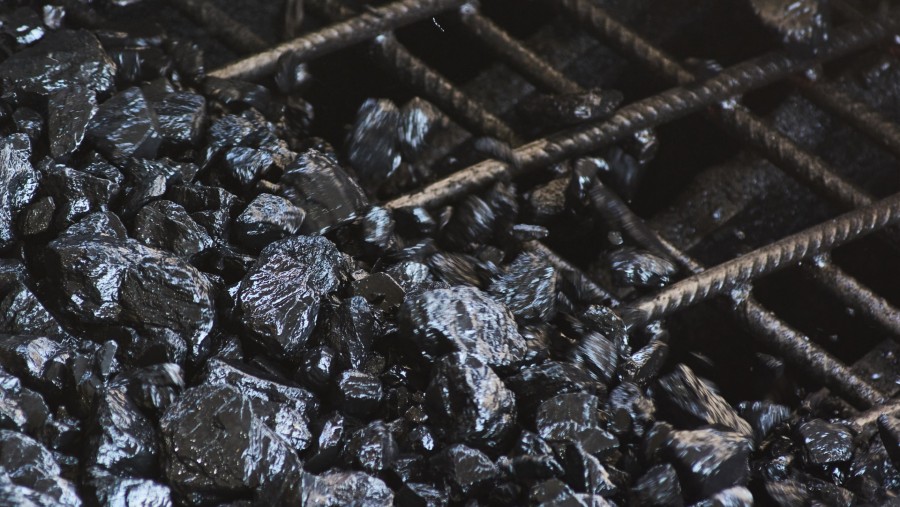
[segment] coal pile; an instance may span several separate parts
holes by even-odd
[[[645,234],[617,196],[636,199],[667,139],[650,128],[602,150],[558,163],[539,176],[502,179],[441,207],[394,207],[391,201],[487,156],[517,165],[508,140],[470,134],[431,100],[365,95],[336,129],[316,116],[336,110],[313,103],[316,72],[290,52],[279,58],[273,75],[253,81],[206,75],[229,51],[188,37],[182,28],[138,28],[127,22],[131,0],[42,4],[20,1],[0,12],[0,505],[129,506],[417,506],[473,505],[626,506],[872,505],[900,503],[900,411],[862,412],[767,351],[737,348],[723,359],[721,342],[708,353],[690,337],[697,316],[630,326],[624,307],[691,274]],[[520,123],[519,134],[542,134],[609,118],[630,94],[613,81],[563,93],[530,92],[503,117]],[[735,0],[748,20],[790,54],[816,55],[832,30],[827,1]],[[900,100],[900,66],[881,59],[853,72],[887,102]],[[895,347],[884,346],[865,365],[881,364],[887,394],[897,396]],[[824,122],[806,130],[800,122],[783,128],[826,150],[834,134]],[[666,210],[655,219],[659,227],[685,240],[701,229]],[[748,250],[758,238],[750,229],[739,247],[700,246],[691,252],[704,260]],[[775,122],[809,116],[795,98],[787,98],[770,113]],[[287,33],[295,35],[303,16],[302,2],[287,2]],[[556,245],[576,266],[563,262],[540,242]],[[784,183],[766,172],[761,184]],[[721,332],[713,318],[704,335]],[[798,211],[783,220],[809,218]]]

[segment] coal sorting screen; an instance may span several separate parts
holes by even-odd
[[[0,0],[0,506],[170,507],[713,506],[900,505],[900,6],[877,0]]]

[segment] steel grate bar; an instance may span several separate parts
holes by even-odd
[[[205,0],[169,0],[170,3],[187,14],[196,21],[206,27],[212,34],[220,39],[226,46],[240,53],[254,53],[266,50],[271,45],[246,26],[236,21],[212,3]]]
[[[836,58],[866,47],[887,37],[900,28],[900,17],[893,11],[890,16],[869,20],[835,30],[830,43],[823,48],[817,60],[802,59],[790,56],[783,52],[775,52],[740,63],[703,82],[670,89],[659,94],[624,106],[611,118],[604,122],[562,132],[529,143],[516,149],[515,156],[522,163],[515,168],[497,160],[487,160],[466,168],[432,184],[417,192],[397,198],[385,204],[391,208],[422,206],[437,206],[500,179],[514,176],[521,171],[531,170],[590,152],[635,132],[671,121],[746,92],[778,81],[792,74],[827,60]]]
[[[458,7],[466,0],[402,0],[384,6],[373,8],[355,17],[336,23],[225,66],[210,73],[213,77],[251,79],[265,75],[274,71],[278,58],[284,53],[295,52],[300,60],[309,60],[358,43],[369,40],[380,34],[435,15],[443,11]]]

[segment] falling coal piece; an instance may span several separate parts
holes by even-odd
[[[305,501],[303,505],[329,507],[337,507],[345,505],[364,505],[368,507],[391,507],[394,503],[394,495],[392,491],[382,480],[362,472],[355,472],[335,470],[316,476],[304,473],[301,485]]]
[[[234,221],[233,235],[238,242],[252,250],[260,250],[269,244],[299,231],[305,217],[305,211],[295,206],[289,201],[283,198],[272,194],[262,193],[255,198]]]
[[[381,382],[377,377],[363,372],[352,370],[348,370],[342,373],[337,385],[342,408],[349,414],[359,416],[367,415],[375,411],[383,400],[383,387]]]
[[[280,91],[284,94],[289,95],[302,89],[302,87],[310,81],[311,75],[305,63],[296,52],[287,51],[278,58],[275,76],[275,82]],[[298,0],[293,0],[287,4],[302,5],[302,1]]]
[[[669,464],[661,464],[650,468],[635,484],[630,491],[633,504],[659,507],[680,507],[684,505],[680,483],[674,467]]]
[[[561,127],[605,119],[611,115],[623,100],[623,96],[619,91],[594,89],[583,93],[561,94],[557,95],[537,94],[530,96],[517,105],[517,112],[530,122],[541,125],[551,125],[555,127]]]
[[[598,394],[605,395],[605,387],[598,383],[581,368],[567,362],[546,361],[539,364],[524,367],[516,374],[505,379],[506,385],[515,392],[521,414],[534,414],[541,403],[559,394],[570,393]]]
[[[749,478],[748,458],[751,446],[746,437],[737,433],[712,429],[701,429],[692,431],[675,431],[670,433],[666,445],[667,456],[675,467],[686,493],[695,499],[706,498],[731,487],[746,485]]]
[[[460,444],[447,447],[444,451],[433,457],[431,461],[433,466],[444,478],[450,488],[451,496],[459,500],[475,495],[487,488],[495,481],[499,471],[496,466],[485,453]]]
[[[500,378],[477,356],[459,353],[445,355],[436,363],[426,395],[431,414],[442,434],[451,441],[465,443],[475,447],[492,448],[499,447],[512,430],[516,415],[515,396],[504,385]]]
[[[654,421],[655,405],[651,399],[644,395],[641,389],[635,384],[628,382],[622,382],[610,392],[608,405],[611,411],[613,425],[623,431],[632,431],[638,436],[642,436]]]
[[[614,284],[622,287],[657,288],[667,285],[677,270],[671,262],[645,251],[638,250],[630,247],[626,247],[607,254],[607,260]]]
[[[65,157],[73,153],[81,144],[85,136],[89,123],[98,110],[96,97],[93,91],[83,87],[77,87],[59,90],[50,96],[48,107],[49,114],[48,125],[51,155],[58,159]]]
[[[407,299],[401,308],[398,318],[401,331],[415,341],[426,355],[433,357],[444,351],[454,350],[477,356],[490,366],[502,367],[509,366],[521,360],[525,352],[524,340],[517,330],[513,316],[507,309],[476,289],[467,286],[427,291]]]
[[[824,43],[828,41],[831,30],[830,7],[829,2],[822,0],[749,0],[755,14],[766,26],[778,34],[782,43],[792,50],[803,55],[809,55],[816,54]]]
[[[371,304],[384,311],[393,314],[399,307],[405,299],[405,291],[395,279],[390,275],[386,273],[374,273],[355,281],[351,285],[351,295],[362,297]]]
[[[202,96],[194,93],[183,91],[173,91],[159,98],[149,99],[149,104],[157,119],[158,129],[164,141],[177,145],[192,145],[198,142],[206,121],[206,99]]]
[[[713,425],[718,424],[731,429],[749,437],[753,435],[753,430],[747,421],[740,417],[737,413],[727,402],[708,382],[698,377],[685,365],[679,364],[674,372],[660,379],[659,384],[665,401],[671,404],[687,421]]]
[[[852,434],[844,427],[818,419],[814,419],[799,425],[797,430],[801,438],[802,445],[804,446],[806,458],[812,463],[819,465],[846,461],[851,458],[854,446]]]
[[[669,348],[668,344],[660,339],[654,338],[645,346],[630,356],[622,365],[620,369],[620,380],[631,382],[643,387],[655,379],[661,370],[668,356]]]
[[[492,238],[496,217],[495,210],[483,199],[476,195],[470,195],[454,207],[449,221],[443,230],[443,235],[448,244],[460,249],[466,249],[474,245],[486,243]]]
[[[401,159],[398,143],[400,113],[395,104],[387,99],[374,100],[369,98],[360,107],[348,138],[348,158],[364,186],[374,190],[383,182],[389,179],[395,170],[399,167]]]
[[[87,137],[101,152],[114,161],[123,161],[130,157],[154,158],[162,140],[158,130],[157,120],[139,87],[132,87],[120,92],[101,104],[96,114],[89,124]]]
[[[506,268],[506,272],[490,286],[489,293],[499,301],[505,304],[516,317],[523,320],[545,322],[552,318],[556,310],[556,295],[557,289],[555,268],[544,259],[534,254],[526,252],[521,254]]]
[[[753,428],[757,441],[763,440],[772,430],[790,417],[791,413],[789,408],[785,406],[764,401],[757,401],[753,402],[742,402],[738,407],[741,417],[749,422]]]

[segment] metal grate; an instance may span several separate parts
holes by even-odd
[[[900,310],[830,261],[829,251],[873,232],[889,244],[900,245],[900,231],[891,225],[900,222],[900,193],[878,201],[840,176],[828,163],[802,148],[735,100],[750,91],[785,80],[820,107],[835,115],[900,158],[900,126],[823,80],[808,80],[804,74],[822,64],[875,45],[900,32],[900,8],[878,16],[867,16],[841,1],[836,8],[853,21],[836,29],[831,39],[814,58],[801,58],[777,51],[736,64],[704,80],[589,0],[557,0],[558,7],[600,40],[675,86],[661,93],[627,104],[608,120],[560,132],[525,143],[502,120],[407,50],[390,31],[421,20],[455,11],[464,27],[506,64],[539,89],[567,94],[582,90],[576,82],[480,13],[478,4],[461,0],[403,0],[357,13],[337,0],[316,0],[306,4],[334,24],[266,50],[248,29],[201,0],[170,0],[227,41],[232,48],[256,53],[210,73],[223,78],[257,78],[272,72],[279,55],[292,50],[300,59],[313,59],[362,42],[373,44],[377,58],[400,80],[474,133],[499,139],[514,147],[506,160],[488,159],[456,172],[417,191],[384,203],[388,208],[433,207],[453,201],[498,180],[541,170],[554,163],[589,153],[645,129],[661,126],[702,110],[710,121],[842,210],[844,214],[713,267],[706,268],[659,235],[610,190],[599,187],[592,198],[617,207],[623,230],[641,245],[674,261],[691,275],[647,297],[623,304],[543,243],[529,242],[526,247],[545,256],[561,271],[582,279],[596,300],[612,302],[630,325],[639,326],[717,296],[722,310],[736,317],[765,348],[774,350],[861,409],[883,404],[887,396],[754,299],[751,284],[763,275],[813,259],[802,268],[818,284],[892,334],[900,337]]]

